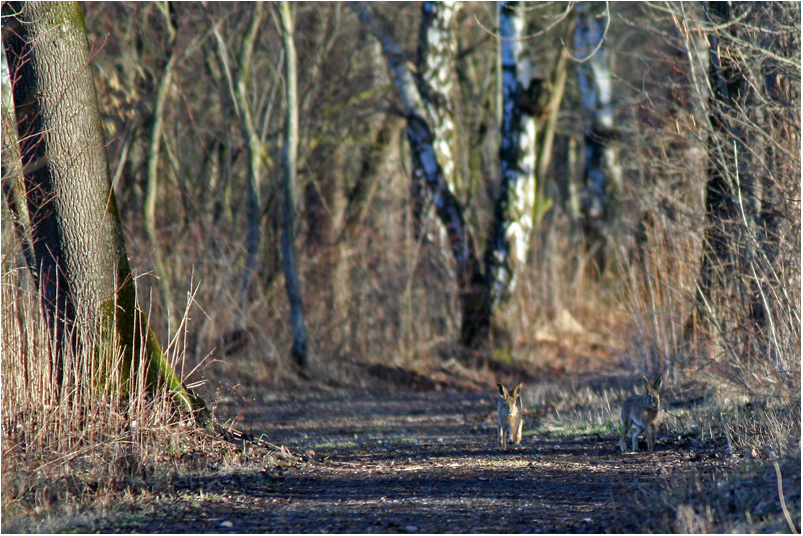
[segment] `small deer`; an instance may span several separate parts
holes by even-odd
[[[632,445],[631,450],[636,451],[638,446],[637,437],[646,430],[646,437],[649,451],[654,451],[657,424],[659,424],[659,416],[661,411],[660,398],[658,391],[662,378],[661,374],[652,382],[642,375],[646,394],[630,396],[624,403],[621,414],[623,427],[620,439],[620,447],[622,452],[626,451],[625,439],[631,427],[635,425],[636,429],[632,436]]]
[[[497,383],[497,386],[500,397],[498,401],[498,429],[499,443],[502,448],[506,450],[508,438],[517,445],[521,443],[523,427],[523,404],[520,396],[522,385],[520,382],[513,390],[511,395],[503,384]]]

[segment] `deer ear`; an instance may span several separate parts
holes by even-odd
[[[661,385],[662,379],[662,374],[663,373],[659,374],[653,383],[653,389],[658,390],[659,386]]]
[[[521,391],[522,385],[520,382],[514,389],[512,394],[512,398],[514,398],[514,399],[519,397]]]
[[[499,393],[503,398],[507,398],[508,394],[507,390],[502,384],[498,383],[497,384],[497,388]]]

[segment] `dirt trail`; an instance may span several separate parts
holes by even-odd
[[[655,489],[666,474],[690,464],[691,452],[660,437],[656,452],[620,454],[616,437],[560,437],[526,435],[522,445],[502,451],[495,442],[494,403],[490,393],[443,391],[437,392],[270,402],[254,407],[242,417],[246,428],[264,431],[272,441],[303,455],[304,462],[282,466],[271,463],[251,471],[213,470],[210,477],[178,479],[174,494],[109,527],[92,527],[101,530],[153,532],[318,532],[373,533],[404,532],[450,533],[461,532],[627,532],[627,506],[645,490]]]

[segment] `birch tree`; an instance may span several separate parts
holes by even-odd
[[[499,151],[501,186],[494,212],[494,226],[485,256],[491,309],[495,309],[503,299],[515,290],[517,275],[526,263],[534,222],[537,190],[536,175],[536,122],[534,117],[541,81],[535,76],[532,64],[526,56],[522,39],[524,22],[517,2],[499,2],[499,28],[502,63],[502,108],[501,143]]]
[[[598,4],[591,2],[578,2],[576,6],[575,52],[581,62],[576,65],[582,108],[586,124],[584,128],[584,162],[581,197],[584,236],[599,274],[605,270],[611,222],[614,218],[613,193],[621,182],[622,170],[617,151],[610,143],[615,137],[614,116],[612,104],[612,79],[610,71],[610,53],[606,37],[608,22],[607,13],[603,15],[597,14]]]
[[[462,310],[461,340],[470,347],[477,341],[479,332],[487,335],[490,315],[487,305],[484,278],[477,257],[474,244],[464,219],[462,207],[447,184],[434,147],[434,136],[426,118],[427,114],[417,86],[400,47],[381,27],[364,3],[352,2],[352,6],[358,14],[363,23],[379,41],[388,60],[393,79],[399,92],[407,122],[407,134],[413,159],[413,168],[421,174],[421,180],[426,184],[439,218],[446,230],[454,260]]]
[[[455,149],[457,144],[452,94],[456,85],[454,63],[457,52],[457,40],[453,27],[462,3],[454,1],[427,1],[422,4],[422,18],[419,35],[416,65],[417,74],[415,78],[420,96],[426,112],[426,117],[433,130],[434,149],[446,183],[456,195],[460,190],[457,182]],[[412,213],[415,231],[418,235],[431,219],[426,213],[427,187],[422,170],[414,169],[411,187]]]
[[[282,260],[290,309],[290,319],[293,343],[291,353],[292,357],[299,366],[306,367],[308,347],[306,324],[304,316],[301,286],[295,259],[296,172],[299,137],[298,126],[297,62],[294,40],[294,25],[288,2],[282,1],[279,8],[283,43],[285,51],[285,93],[286,115],[284,157],[283,161],[284,171],[284,195],[283,224],[281,244],[282,248]]]
[[[443,169],[444,178],[454,191],[458,191],[455,160],[456,131],[453,96],[456,83],[455,68],[455,58],[457,54],[456,19],[461,8],[461,2],[449,0],[445,1],[427,1],[422,4],[422,15],[416,64],[418,73],[416,79],[421,97],[427,111],[427,116],[433,127],[436,153]]]
[[[384,30],[364,4],[353,2],[353,6],[363,22],[381,43],[400,95],[407,120],[407,132],[412,154],[414,178],[427,186],[440,220],[446,229],[456,266],[462,314],[460,339],[463,346],[472,349],[487,350],[493,311],[515,290],[516,276],[526,262],[534,222],[537,194],[535,171],[540,160],[536,145],[536,116],[543,111],[541,103],[550,100],[545,98],[546,89],[525,56],[522,41],[524,23],[517,3],[499,3],[500,35],[503,63],[503,114],[500,151],[500,193],[495,204],[492,230],[484,256],[485,271],[478,259],[472,236],[465,222],[464,210],[446,179],[438,157],[436,136],[425,101],[404,59],[402,50]]]

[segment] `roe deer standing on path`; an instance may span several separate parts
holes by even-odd
[[[622,452],[626,451],[625,438],[632,425],[637,428],[632,436],[632,446],[631,450],[636,451],[638,446],[637,437],[646,430],[646,436],[649,452],[654,450],[656,430],[660,413],[660,399],[658,389],[661,383],[662,376],[660,373],[652,384],[646,377],[642,375],[646,392],[642,395],[632,395],[624,403],[621,414],[623,427],[620,439],[620,447]]]
[[[498,401],[498,427],[499,443],[503,449],[507,449],[507,442],[508,438],[516,444],[520,444],[522,436],[523,424],[523,404],[520,396],[522,385],[520,382],[514,389],[511,395],[502,384],[496,383],[500,397]]]

